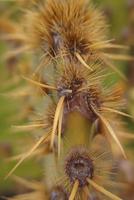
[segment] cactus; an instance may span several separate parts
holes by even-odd
[[[118,173],[114,174],[114,171],[119,172],[115,168],[115,163],[116,159],[128,159],[124,146],[125,141],[123,139],[125,132],[122,125],[120,116],[132,118],[132,116],[122,111],[125,106],[125,101],[123,100],[124,90],[121,83],[111,84],[107,84],[107,80],[111,73],[116,73],[126,82],[126,77],[113,63],[114,60],[133,60],[133,57],[127,55],[112,53],[117,49],[125,49],[125,46],[116,44],[108,37],[108,26],[105,18],[100,10],[94,6],[92,2],[88,0],[31,0],[28,5],[28,9],[20,21],[21,26],[12,24],[13,27],[17,27],[5,35],[3,35],[3,39],[12,42],[18,42],[16,46],[6,54],[6,59],[17,58],[22,65],[20,72],[21,76],[24,81],[23,86],[16,91],[13,91],[13,96],[23,96],[24,109],[30,107],[34,112],[31,113],[27,112],[28,124],[13,127],[27,132],[32,132],[35,143],[30,149],[22,155],[17,156],[18,161],[5,178],[11,177],[32,190],[32,192],[12,197],[13,199],[30,200],[38,199],[41,200],[78,200],[107,199],[120,200],[119,195],[114,186],[118,180]],[[40,182],[30,182],[12,174],[25,160],[31,156],[40,157],[44,171]],[[25,5],[25,1],[21,2]],[[27,64],[24,64],[24,59]]]

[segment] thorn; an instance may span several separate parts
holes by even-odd
[[[127,159],[127,157],[121,144],[119,140],[114,132],[112,128],[108,122],[102,115],[97,112],[93,106],[92,107],[92,108],[96,114],[101,120],[104,124],[107,129],[114,140],[120,149],[125,159]]]
[[[55,113],[53,125],[51,137],[50,147],[52,150],[54,143],[55,135],[58,123],[60,114],[64,104],[64,100],[65,98],[63,95],[59,100],[59,101],[57,105],[57,107]]]
[[[73,188],[69,197],[69,200],[74,200],[75,197],[78,189],[79,184],[78,180],[76,180],[73,186]]]
[[[120,115],[128,117],[132,119],[134,119],[134,117],[126,113],[116,110],[115,110],[111,108],[103,107],[102,109],[106,110],[107,111],[108,111],[119,114]]]
[[[58,131],[58,159],[60,157],[61,149],[61,136],[62,126],[63,112],[63,108],[62,106],[61,112],[59,118]]]
[[[127,46],[114,44],[108,43],[97,43],[93,45],[92,44],[91,48],[98,49],[129,49],[129,47]]]
[[[92,71],[94,70],[87,64],[86,63],[80,55],[80,53],[79,55],[76,51],[75,54],[77,58],[80,62],[82,64],[87,68]]]
[[[11,157],[6,159],[6,162],[8,162],[21,159],[25,154],[26,153],[24,153],[14,156]],[[41,154],[43,151],[44,150],[39,150],[41,149],[35,151],[29,156],[33,156]]]
[[[105,64],[107,65],[119,75],[124,81],[128,81],[127,77],[115,66],[105,58],[103,58]]]
[[[28,188],[37,190],[41,188],[39,183],[26,180],[22,178],[15,175],[11,175],[13,176],[11,178],[15,181],[21,184],[22,185],[26,186]]]
[[[87,180],[89,184],[95,188],[95,189],[103,194],[113,200],[123,200],[112,193],[108,191],[101,186],[97,184],[92,180],[88,178]]]
[[[25,130],[35,128],[44,127],[44,124],[35,124],[31,125],[32,124],[28,125],[19,125],[21,126],[17,125],[13,125],[12,128],[20,129],[24,130],[27,129]]]
[[[100,47],[105,45],[109,45],[111,41],[112,43],[113,39],[104,41],[100,42],[97,42],[91,45],[90,44],[90,48],[96,48],[98,45]]]
[[[23,130],[29,130],[30,128],[30,130],[34,128],[41,128],[45,127],[45,124],[31,124],[27,125],[19,125],[21,126],[17,125],[13,125],[12,128]]]
[[[133,61],[134,59],[134,57],[133,56],[123,55],[110,54],[104,53],[104,56],[110,59],[114,60],[118,60],[121,61],[119,60],[124,61]]]
[[[53,86],[48,85],[40,83],[40,82],[30,79],[26,77],[23,76],[21,77],[29,82],[41,87],[50,89],[57,90],[57,88]]]
[[[33,149],[29,149],[31,150],[24,154],[24,155],[17,163],[13,168],[7,175],[5,178],[5,181],[10,175],[11,177],[11,175],[23,161],[33,153],[39,146],[44,140],[46,140],[49,135],[49,134],[46,135],[41,137],[37,143],[31,148]]]

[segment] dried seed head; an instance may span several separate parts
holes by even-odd
[[[85,148],[80,148],[78,147],[73,150],[68,157],[65,162],[65,171],[70,180],[70,182],[74,183],[77,179],[79,183],[79,187],[83,187],[88,184],[87,182],[87,178],[91,178],[90,179],[93,177],[94,169],[93,162],[90,157],[88,153]]]
[[[53,200],[67,200],[68,198],[68,196],[66,192],[63,187],[59,186],[57,186],[53,188],[50,193],[50,198],[48,199]]]

